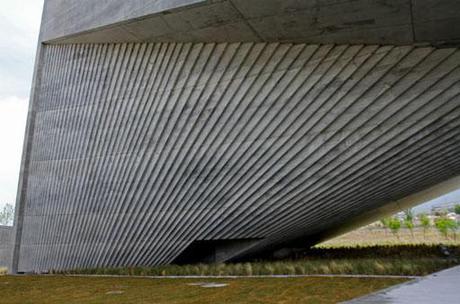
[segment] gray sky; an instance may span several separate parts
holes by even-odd
[[[2,145],[0,152],[0,207],[7,203],[14,204],[16,195],[25,124],[37,41],[42,9],[43,0],[0,0],[0,57],[0,141]],[[460,202],[460,190],[449,195],[428,203],[423,210],[428,206],[455,201]]]
[[[0,123],[0,141],[2,145],[0,151],[0,207],[7,203],[14,204],[16,195],[20,163],[29,95],[33,70],[34,60],[42,8],[43,0],[0,0]]]

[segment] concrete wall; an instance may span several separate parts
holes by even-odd
[[[91,32],[97,30],[98,28],[110,26],[114,24],[130,22],[134,19],[143,19],[147,16],[163,13],[171,10],[175,11],[185,7],[192,7],[197,4],[203,4],[207,2],[206,0],[130,0],[128,1],[122,0],[46,0],[44,8],[44,17],[42,25],[42,37],[43,41],[51,40],[65,36],[74,35],[83,32]]]
[[[321,0],[317,1],[297,0],[109,0],[46,0],[44,9],[26,133],[15,222],[13,271],[37,271],[81,267],[163,264],[173,261],[193,242],[203,240],[252,240],[248,245],[225,249],[225,259],[272,249],[299,242],[310,244],[388,212],[401,202],[410,205],[433,189],[444,189],[459,177],[460,54],[457,48],[460,37],[460,2],[444,0]]]
[[[12,247],[13,227],[7,226],[0,226],[0,267],[5,267],[10,268],[11,265]]]
[[[45,8],[45,17],[42,29],[43,41],[64,43],[113,42],[141,42],[145,41],[160,42],[232,42],[251,41],[313,43],[359,44],[405,44],[424,43],[440,45],[447,44],[458,44],[460,37],[458,26],[460,22],[460,1],[446,0],[300,0],[161,0],[157,1],[139,0],[47,0]]]
[[[18,251],[19,272],[83,267],[162,264],[171,262],[195,240],[216,240],[261,239],[251,246],[252,250],[262,250],[298,239],[314,240],[326,231],[351,222],[357,216],[460,175],[460,50],[427,47],[360,45],[321,45],[266,43],[189,44],[185,43],[131,43],[111,44],[47,45],[43,47],[39,85],[34,105],[34,133],[31,141],[24,200],[23,225]]]

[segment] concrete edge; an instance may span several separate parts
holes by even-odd
[[[353,275],[329,274],[320,275],[322,274],[302,275],[263,275],[241,276],[156,276],[124,275],[97,275],[75,274],[40,274],[32,276],[55,277],[75,277],[98,278],[125,278],[148,279],[246,279],[269,278],[277,279],[284,278],[357,278],[388,279],[401,279],[418,280],[424,277],[419,276],[411,276],[389,275]],[[25,276],[23,275],[14,275],[17,276]],[[403,283],[405,284],[409,282]]]

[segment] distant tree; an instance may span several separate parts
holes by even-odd
[[[392,217],[389,221],[389,223],[388,224],[390,229],[394,236],[395,235],[399,240],[399,236],[398,234],[401,227],[401,223],[399,219],[394,217]]]
[[[14,217],[14,207],[10,204],[6,204],[0,211],[0,225],[10,226],[13,225]]]
[[[436,216],[440,217],[444,217],[447,213],[448,212],[444,209],[443,209],[438,208],[434,210],[433,213]]]
[[[414,225],[413,221],[409,220],[405,219],[407,220],[404,220],[404,226],[408,229],[409,229],[412,238],[414,237],[413,228],[414,230]]]
[[[460,215],[460,204],[456,204],[454,207],[454,212],[459,215]]]
[[[414,237],[413,231],[414,227],[414,218],[413,211],[412,209],[408,209],[404,211],[404,216],[405,214],[404,220],[404,224],[410,231],[412,237]]]
[[[426,234],[431,225],[429,217],[428,218],[427,214],[422,214],[419,216],[420,224],[423,229],[424,238],[426,238]]]
[[[408,209],[404,211],[405,220],[412,221],[414,220],[414,214],[413,209]]]
[[[448,239],[449,235],[449,231],[452,231],[454,234],[454,239],[455,237],[455,233],[457,229],[457,224],[455,220],[444,217],[442,217],[435,220],[435,225],[439,232],[447,239]]]
[[[389,226],[390,218],[382,218],[380,221],[381,225],[384,227],[385,233],[387,233],[387,229],[389,229]]]

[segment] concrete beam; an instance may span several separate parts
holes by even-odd
[[[50,43],[150,42],[233,42],[252,41],[308,43],[363,44],[409,44],[456,45],[460,40],[460,32],[456,25],[460,19],[460,10],[456,1],[406,0],[375,1],[371,0],[338,0],[306,1],[282,0],[230,0],[208,1],[204,0],[156,1],[137,0],[128,2],[120,0],[102,1],[79,1],[73,0],[59,1],[47,0],[45,8],[46,21],[43,25],[43,42]]]

